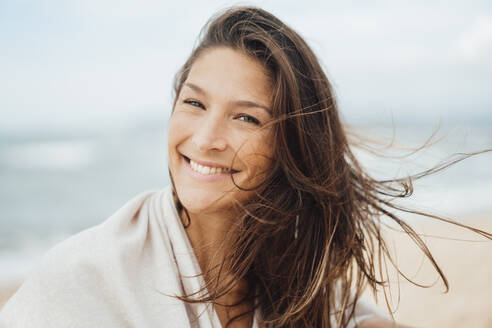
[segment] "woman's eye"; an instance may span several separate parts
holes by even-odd
[[[238,119],[249,123],[253,123],[254,124],[259,125],[260,123],[257,119],[251,116],[242,114],[238,117]]]
[[[201,103],[199,101],[191,100],[185,100],[184,103],[187,104],[192,105],[190,106],[198,107],[204,109],[205,109],[205,106]]]

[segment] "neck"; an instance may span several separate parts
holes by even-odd
[[[234,214],[229,212],[203,213],[193,213],[189,212],[189,221],[184,209],[180,213],[181,221],[186,225],[190,221],[189,226],[185,229],[201,269],[204,274],[205,278],[216,276],[219,271],[219,267],[228,251],[223,243],[230,226],[231,219],[234,218]]]
[[[189,213],[189,222],[184,209],[180,213],[181,221],[185,224],[190,223],[186,230],[189,239],[201,269],[204,274],[204,278],[206,282],[215,282],[219,273],[221,274],[220,281],[218,288],[224,287],[224,284],[229,283],[232,275],[220,270],[220,266],[228,251],[223,245],[225,234],[229,231],[231,219],[235,217],[233,213],[225,213],[203,214]],[[228,293],[217,298],[214,307],[223,326],[232,318],[250,311],[253,307],[252,301],[248,301],[244,303],[238,304],[247,294],[249,290],[249,284],[245,278],[240,281],[236,281],[234,286]],[[253,319],[252,311],[250,314],[242,318],[236,323],[238,327],[251,327]]]

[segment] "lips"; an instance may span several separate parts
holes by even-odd
[[[184,159],[189,163],[191,168],[195,171],[203,175],[228,174],[238,173],[239,171],[220,164],[209,162],[200,161],[195,159],[191,159],[183,155]]]

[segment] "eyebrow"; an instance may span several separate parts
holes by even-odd
[[[272,115],[271,109],[270,109],[266,106],[247,100],[239,100],[231,102],[235,105],[242,107],[256,107],[264,109],[271,117]],[[196,85],[192,83],[188,82],[187,81],[184,85],[195,91],[204,95],[208,94],[203,90],[203,89]]]

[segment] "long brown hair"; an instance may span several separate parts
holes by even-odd
[[[402,211],[415,213],[454,223],[446,219],[407,209],[395,204],[391,199],[406,197],[412,193],[412,181],[444,168],[452,162],[411,177],[382,181],[375,180],[364,171],[352,152],[347,133],[341,122],[332,88],[317,58],[302,37],[270,13],[255,7],[237,7],[226,10],[210,20],[203,30],[199,43],[175,78],[175,104],[193,63],[203,52],[216,47],[228,47],[241,51],[254,58],[266,68],[272,80],[272,98],[274,119],[269,126],[273,129],[274,143],[274,162],[262,184],[256,187],[257,196],[246,204],[240,204],[243,210],[224,240],[227,253],[215,275],[204,287],[210,294],[197,300],[189,295],[177,296],[187,302],[216,302],[217,298],[229,292],[238,281],[245,279],[250,283],[250,292],[242,301],[255,300],[255,306],[261,309],[263,324],[275,327],[345,327],[354,314],[354,308],[367,282],[375,291],[380,286],[384,288],[388,280],[385,270],[376,264],[392,259],[382,235],[380,217],[387,216],[396,222],[424,252],[448,287],[446,278],[419,235],[395,214]],[[490,233],[470,228],[488,238],[492,237]],[[232,279],[219,283],[226,275]],[[177,207],[182,207],[176,194]]]

